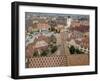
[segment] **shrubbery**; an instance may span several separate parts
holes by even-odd
[[[70,54],[80,54],[85,53],[83,52],[77,48],[76,49],[73,45],[69,47]]]
[[[56,52],[57,50],[57,46],[51,46],[50,49],[42,50],[40,51],[40,55],[38,51],[36,51],[33,53],[33,57],[43,56],[47,56],[50,52],[52,54]]]
[[[41,54],[41,56],[47,56],[49,52],[49,50],[43,50]]]
[[[35,57],[39,56],[38,51],[36,51],[33,53],[33,57],[34,55]]]
[[[53,53],[57,50],[57,46],[53,46],[51,49],[51,53]]]

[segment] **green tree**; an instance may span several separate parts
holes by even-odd
[[[35,51],[33,54],[33,56],[37,57],[38,55],[39,57],[38,52],[39,51]]]
[[[57,46],[53,46],[51,49],[51,53],[53,53],[57,50]]]
[[[41,54],[41,56],[47,56],[48,55],[48,51],[47,50],[43,50]]]
[[[56,43],[57,40],[55,36],[53,35],[51,35],[50,40],[50,42],[55,43]]]
[[[77,48],[76,47],[75,51],[78,55],[79,54],[82,52]]]
[[[75,50],[77,54],[80,54],[85,53],[83,52],[77,48],[75,49],[77,50]]]
[[[75,47],[72,45],[69,49],[69,50],[71,54],[75,54]]]

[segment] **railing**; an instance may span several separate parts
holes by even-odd
[[[56,67],[71,66],[76,66],[85,65],[89,65],[89,54],[71,54],[73,55],[69,54],[67,55],[58,55],[52,56],[38,57],[34,57],[28,58],[28,60],[26,64],[26,68],[34,68],[49,67]]]
[[[65,55],[54,55],[56,56],[52,56],[38,57],[28,58],[28,63],[27,61],[26,67],[30,68],[34,68],[47,67],[56,67],[63,66],[67,66],[68,62],[67,64],[67,59]]]

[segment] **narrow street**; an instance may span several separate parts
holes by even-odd
[[[64,52],[65,55],[68,55],[69,53],[68,46],[67,48],[66,41],[66,36],[67,38],[66,34],[68,33],[64,32],[62,32],[60,33],[61,37],[62,48]]]

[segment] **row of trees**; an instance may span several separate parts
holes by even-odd
[[[41,52],[35,51],[33,54],[34,57],[43,56],[48,56],[48,54],[52,54],[56,52],[57,48],[57,46],[52,46],[51,48],[44,50],[38,50]]]
[[[77,48],[76,49],[73,45],[69,47],[70,54],[80,54],[85,53],[81,51],[81,50]]]

